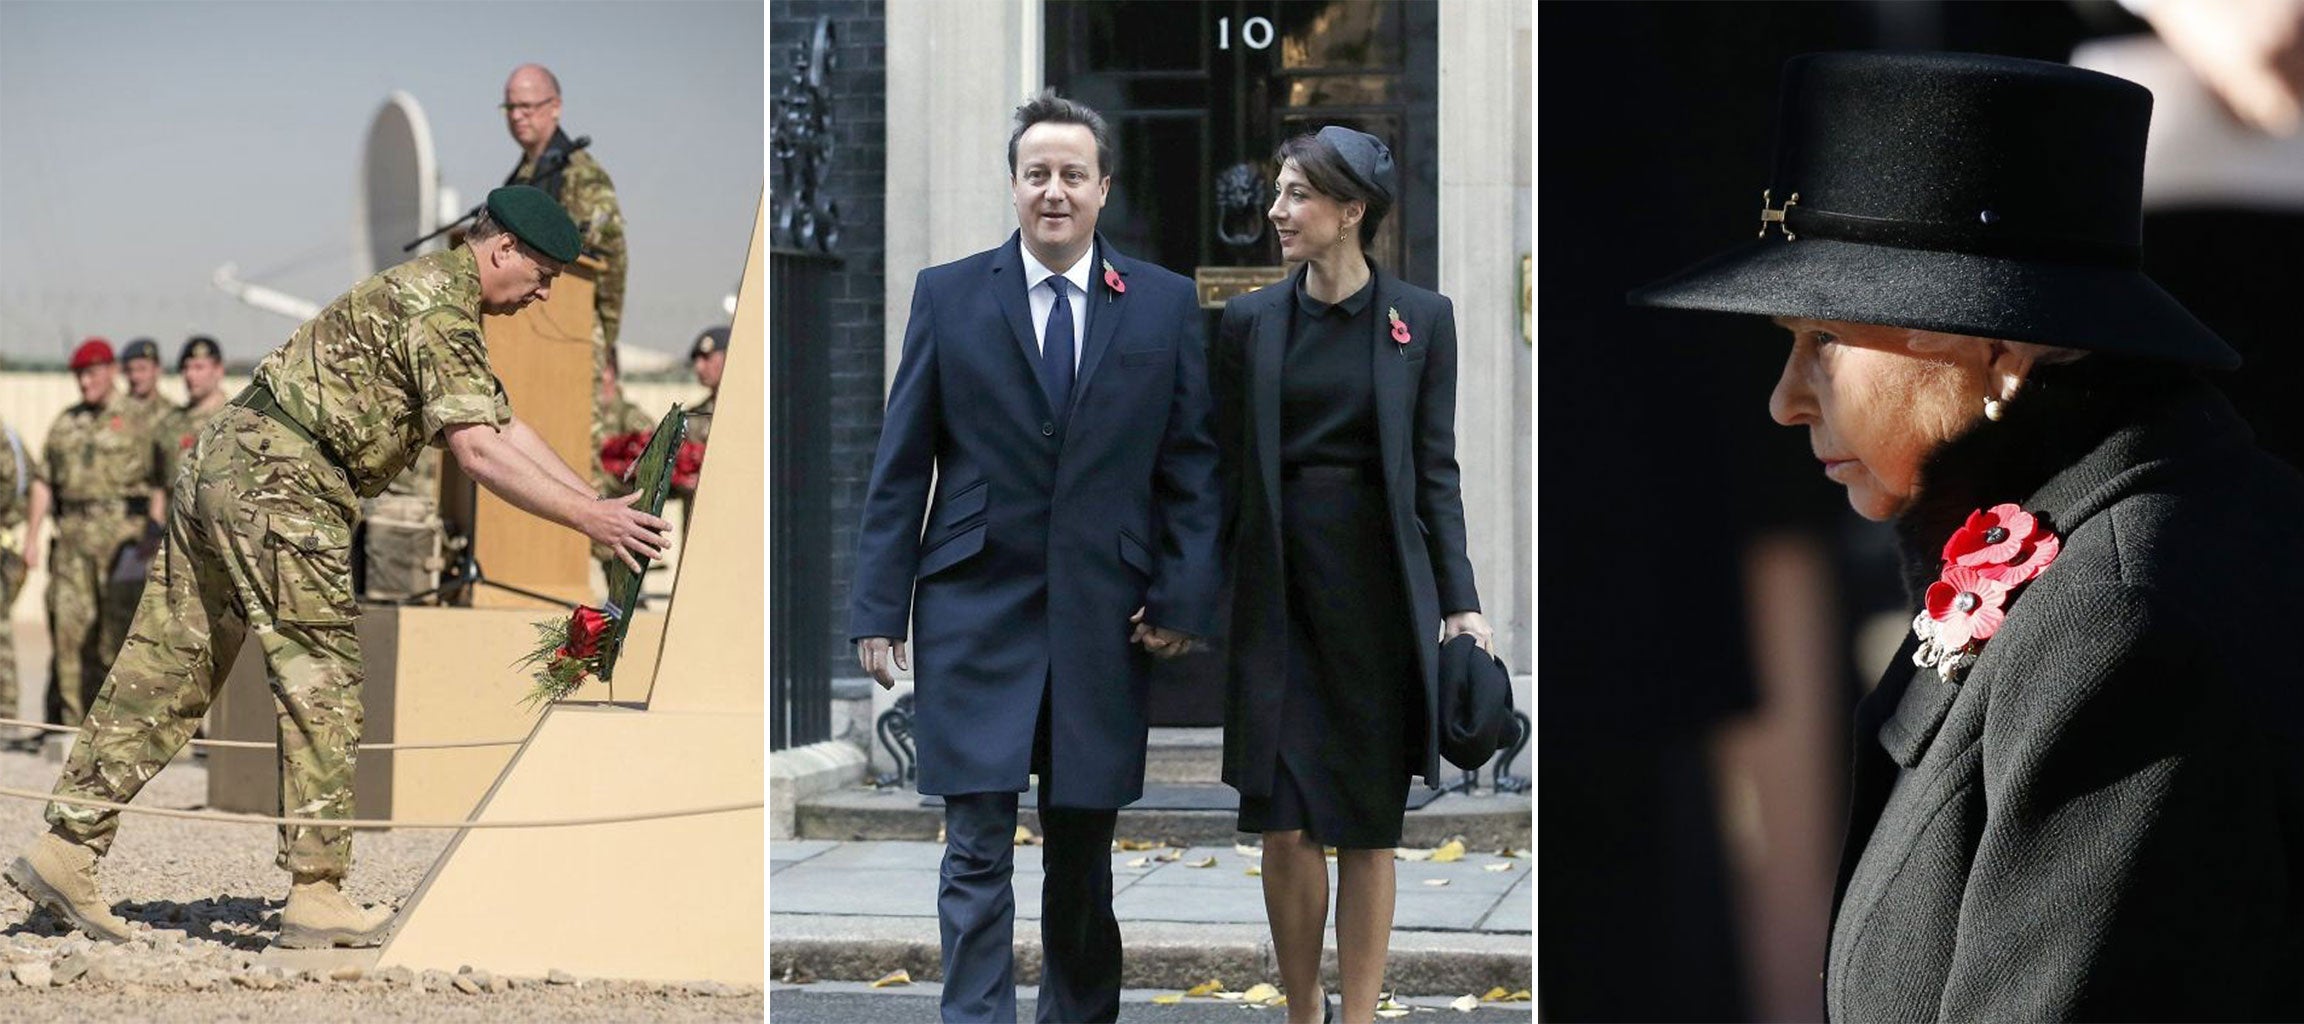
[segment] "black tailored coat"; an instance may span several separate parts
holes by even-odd
[[[1956,686],[1910,663],[1911,640],[1858,712],[1849,840],[1840,868],[1824,990],[1835,1020],[2304,1020],[2304,673],[2291,648],[2304,622],[2304,479],[2259,450],[2223,398],[2199,386],[2125,424],[2022,502],[2063,539],[2058,558],[2009,604],[2006,620]]]
[[[1224,503],[1220,541],[1225,551],[1227,696],[1223,780],[1250,797],[1270,795],[1287,669],[1287,603],[1280,526],[1282,368],[1297,281],[1305,272],[1301,266],[1282,281],[1227,302],[1209,361]],[[1457,349],[1452,303],[1443,295],[1408,284],[1371,263],[1375,330],[1369,339],[1383,484],[1392,538],[1414,620],[1368,626],[1410,631],[1423,684],[1424,744],[1412,767],[1434,786],[1442,772],[1433,725],[1437,717],[1439,628],[1444,614],[1480,610],[1467,548],[1454,440]],[[1402,346],[1391,335],[1390,309],[1408,325],[1411,341]]]
[[[1038,353],[1016,234],[999,247],[920,272],[860,521],[851,597],[851,637],[915,637],[919,791],[939,795],[1025,790],[1044,693],[1048,702],[1046,795],[1051,806],[1116,809],[1141,797],[1145,768],[1151,656],[1129,642],[1131,614],[1145,607],[1147,622],[1202,637],[1215,625],[1217,493],[1200,312],[1189,280],[1095,240],[1085,336],[1068,409],[1053,409],[1037,378]],[[1115,291],[1101,272],[1108,263],[1122,281]]]

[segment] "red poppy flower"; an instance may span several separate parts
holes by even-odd
[[[2038,518],[2012,503],[2006,503],[1972,513],[1962,527],[1947,541],[1942,554],[1948,564],[1976,570],[1984,576],[2010,587],[2029,581],[2047,567],[2060,550],[2060,539],[2039,525]]]
[[[705,444],[692,440],[683,440],[675,454],[672,479],[672,488],[685,492],[692,492],[697,484],[705,452]]]
[[[567,641],[557,653],[570,657],[588,659],[597,656],[602,641],[612,620],[600,609],[584,606],[576,609],[570,618]]]
[[[1103,262],[1103,281],[1110,290],[1116,293],[1124,294],[1126,290],[1125,283],[1108,260]]]
[[[1925,597],[1925,611],[1937,624],[1937,637],[1941,648],[1955,652],[1970,642],[1985,640],[1994,634],[2005,619],[2004,607],[2010,587],[1973,569],[1957,565],[1947,565],[1938,581],[1930,585]]]
[[[603,442],[600,452],[600,458],[603,469],[610,477],[620,480],[627,478],[632,467],[644,452],[649,439],[647,434],[632,432],[611,437]]]
[[[1412,339],[1408,326],[1398,313],[1395,306],[1387,309],[1388,318],[1391,326],[1391,337],[1397,343],[1404,346],[1410,343]]]

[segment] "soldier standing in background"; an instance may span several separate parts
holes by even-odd
[[[604,411],[594,417],[591,439],[594,489],[604,496],[621,497],[634,489],[622,479],[606,470],[599,455],[610,438],[636,433],[647,438],[655,428],[657,421],[623,395],[620,386],[620,360],[612,347],[606,354],[606,360],[596,396],[596,408]],[[613,552],[596,542],[592,547],[592,557],[599,562],[605,579],[614,559]]]
[[[162,478],[163,490],[172,483],[177,471],[194,446],[200,429],[228,403],[228,398],[221,390],[224,368],[220,347],[214,339],[205,335],[194,335],[186,341],[180,352],[177,367],[188,396],[186,405],[172,409],[164,419],[156,437],[164,462]]]
[[[624,222],[611,179],[589,152],[577,147],[560,128],[561,94],[558,81],[547,68],[527,63],[514,69],[504,87],[503,109],[509,132],[522,151],[521,161],[504,183],[535,185],[558,201],[582,233],[582,250],[600,258],[606,265],[596,283],[594,299],[593,372],[596,385],[606,370],[606,352],[617,343],[625,290],[627,259]],[[594,429],[596,434],[608,410],[594,403]]]
[[[149,422],[139,424],[127,397],[114,390],[116,363],[109,342],[91,337],[75,350],[70,363],[83,400],[62,412],[50,427],[29,497],[26,567],[39,567],[38,530],[53,508],[56,517],[46,601],[53,647],[51,710],[63,725],[76,727],[123,643],[143,579],[136,569],[150,558],[145,545],[158,470]]]
[[[144,432],[154,445],[153,484],[148,515],[151,521],[140,556],[147,562],[156,549],[160,536],[159,524],[164,522],[167,478],[164,474],[168,464],[160,432],[174,408],[157,390],[162,373],[159,348],[151,338],[137,338],[121,349],[120,362],[128,386],[123,405],[132,426]],[[124,599],[132,606],[141,584],[141,573]]]
[[[601,499],[512,409],[489,364],[480,323],[482,313],[510,313],[546,296],[561,267],[578,254],[578,232],[556,203],[535,188],[494,189],[464,243],[375,274],[332,302],[257,366],[254,380],[202,434],[174,487],[165,557],[144,593],[127,647],[89,712],[55,789],[57,795],[128,803],[190,737],[245,640],[260,644],[278,713],[282,810],[314,823],[281,828],[277,863],[294,877],[280,920],[279,943],[290,947],[367,946],[380,942],[392,915],[355,906],[340,890],[350,865],[351,833],[319,822],[353,817],[355,764],[362,731],[362,664],[350,567],[353,522],[360,496],[378,493],[426,446],[445,445],[468,475],[515,507],[609,545],[631,564],[661,555],[667,523],[618,499]],[[45,814],[51,828],[4,871],[9,885],[95,939],[125,943],[134,934],[100,893],[95,870],[119,827],[117,811],[51,802]]]
[[[718,390],[721,380],[730,333],[726,325],[706,329],[693,341],[690,356],[691,367],[699,383],[707,389],[706,397],[685,409],[685,438],[701,444],[707,443]]]

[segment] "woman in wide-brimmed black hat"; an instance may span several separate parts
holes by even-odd
[[[2060,65],[1972,55],[1833,54],[1796,58],[1785,71],[1776,172],[1763,195],[1758,239],[1631,295],[1637,304],[1766,315],[1791,333],[1792,352],[1768,406],[1777,422],[1805,428],[1813,453],[1863,516],[1897,525],[1915,601],[1913,633],[1857,714],[1852,806],[1825,972],[1827,1008],[1834,1019],[2304,1019],[2304,668],[2290,647],[2304,616],[2304,479],[2255,447],[2245,424],[2195,370],[2236,366],[2236,354],[2138,270],[2142,159],[2151,95],[2133,83]]]
[[[1462,633],[1490,649],[1493,632],[1481,616],[1466,543],[1453,434],[1456,358],[1453,310],[1448,298],[1397,279],[1367,258],[1364,250],[1393,200],[1395,175],[1389,147],[1368,133],[1331,125],[1283,143],[1269,216],[1287,260],[1300,265],[1281,282],[1229,301],[1209,360],[1225,497],[1224,543],[1229,592],[1224,780],[1240,792],[1239,829],[1264,835],[1261,881],[1291,1021],[1318,1022],[1329,1008],[1319,978],[1330,892],[1323,846],[1337,847],[1336,926],[1344,1019],[1372,1021],[1382,981],[1396,895],[1394,864],[1412,774],[1438,785],[1438,641]]]

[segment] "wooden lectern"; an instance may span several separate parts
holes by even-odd
[[[568,266],[552,285],[548,298],[511,315],[484,315],[483,328],[490,361],[518,415],[581,475],[588,475],[593,458],[590,436],[595,387],[592,347],[596,282],[605,265],[588,254]],[[592,601],[588,540],[577,532],[532,517],[476,485],[451,459],[444,459],[440,510],[451,534],[469,536],[482,579],[582,604]],[[555,606],[478,582],[467,588],[461,602],[477,607],[551,608]]]

